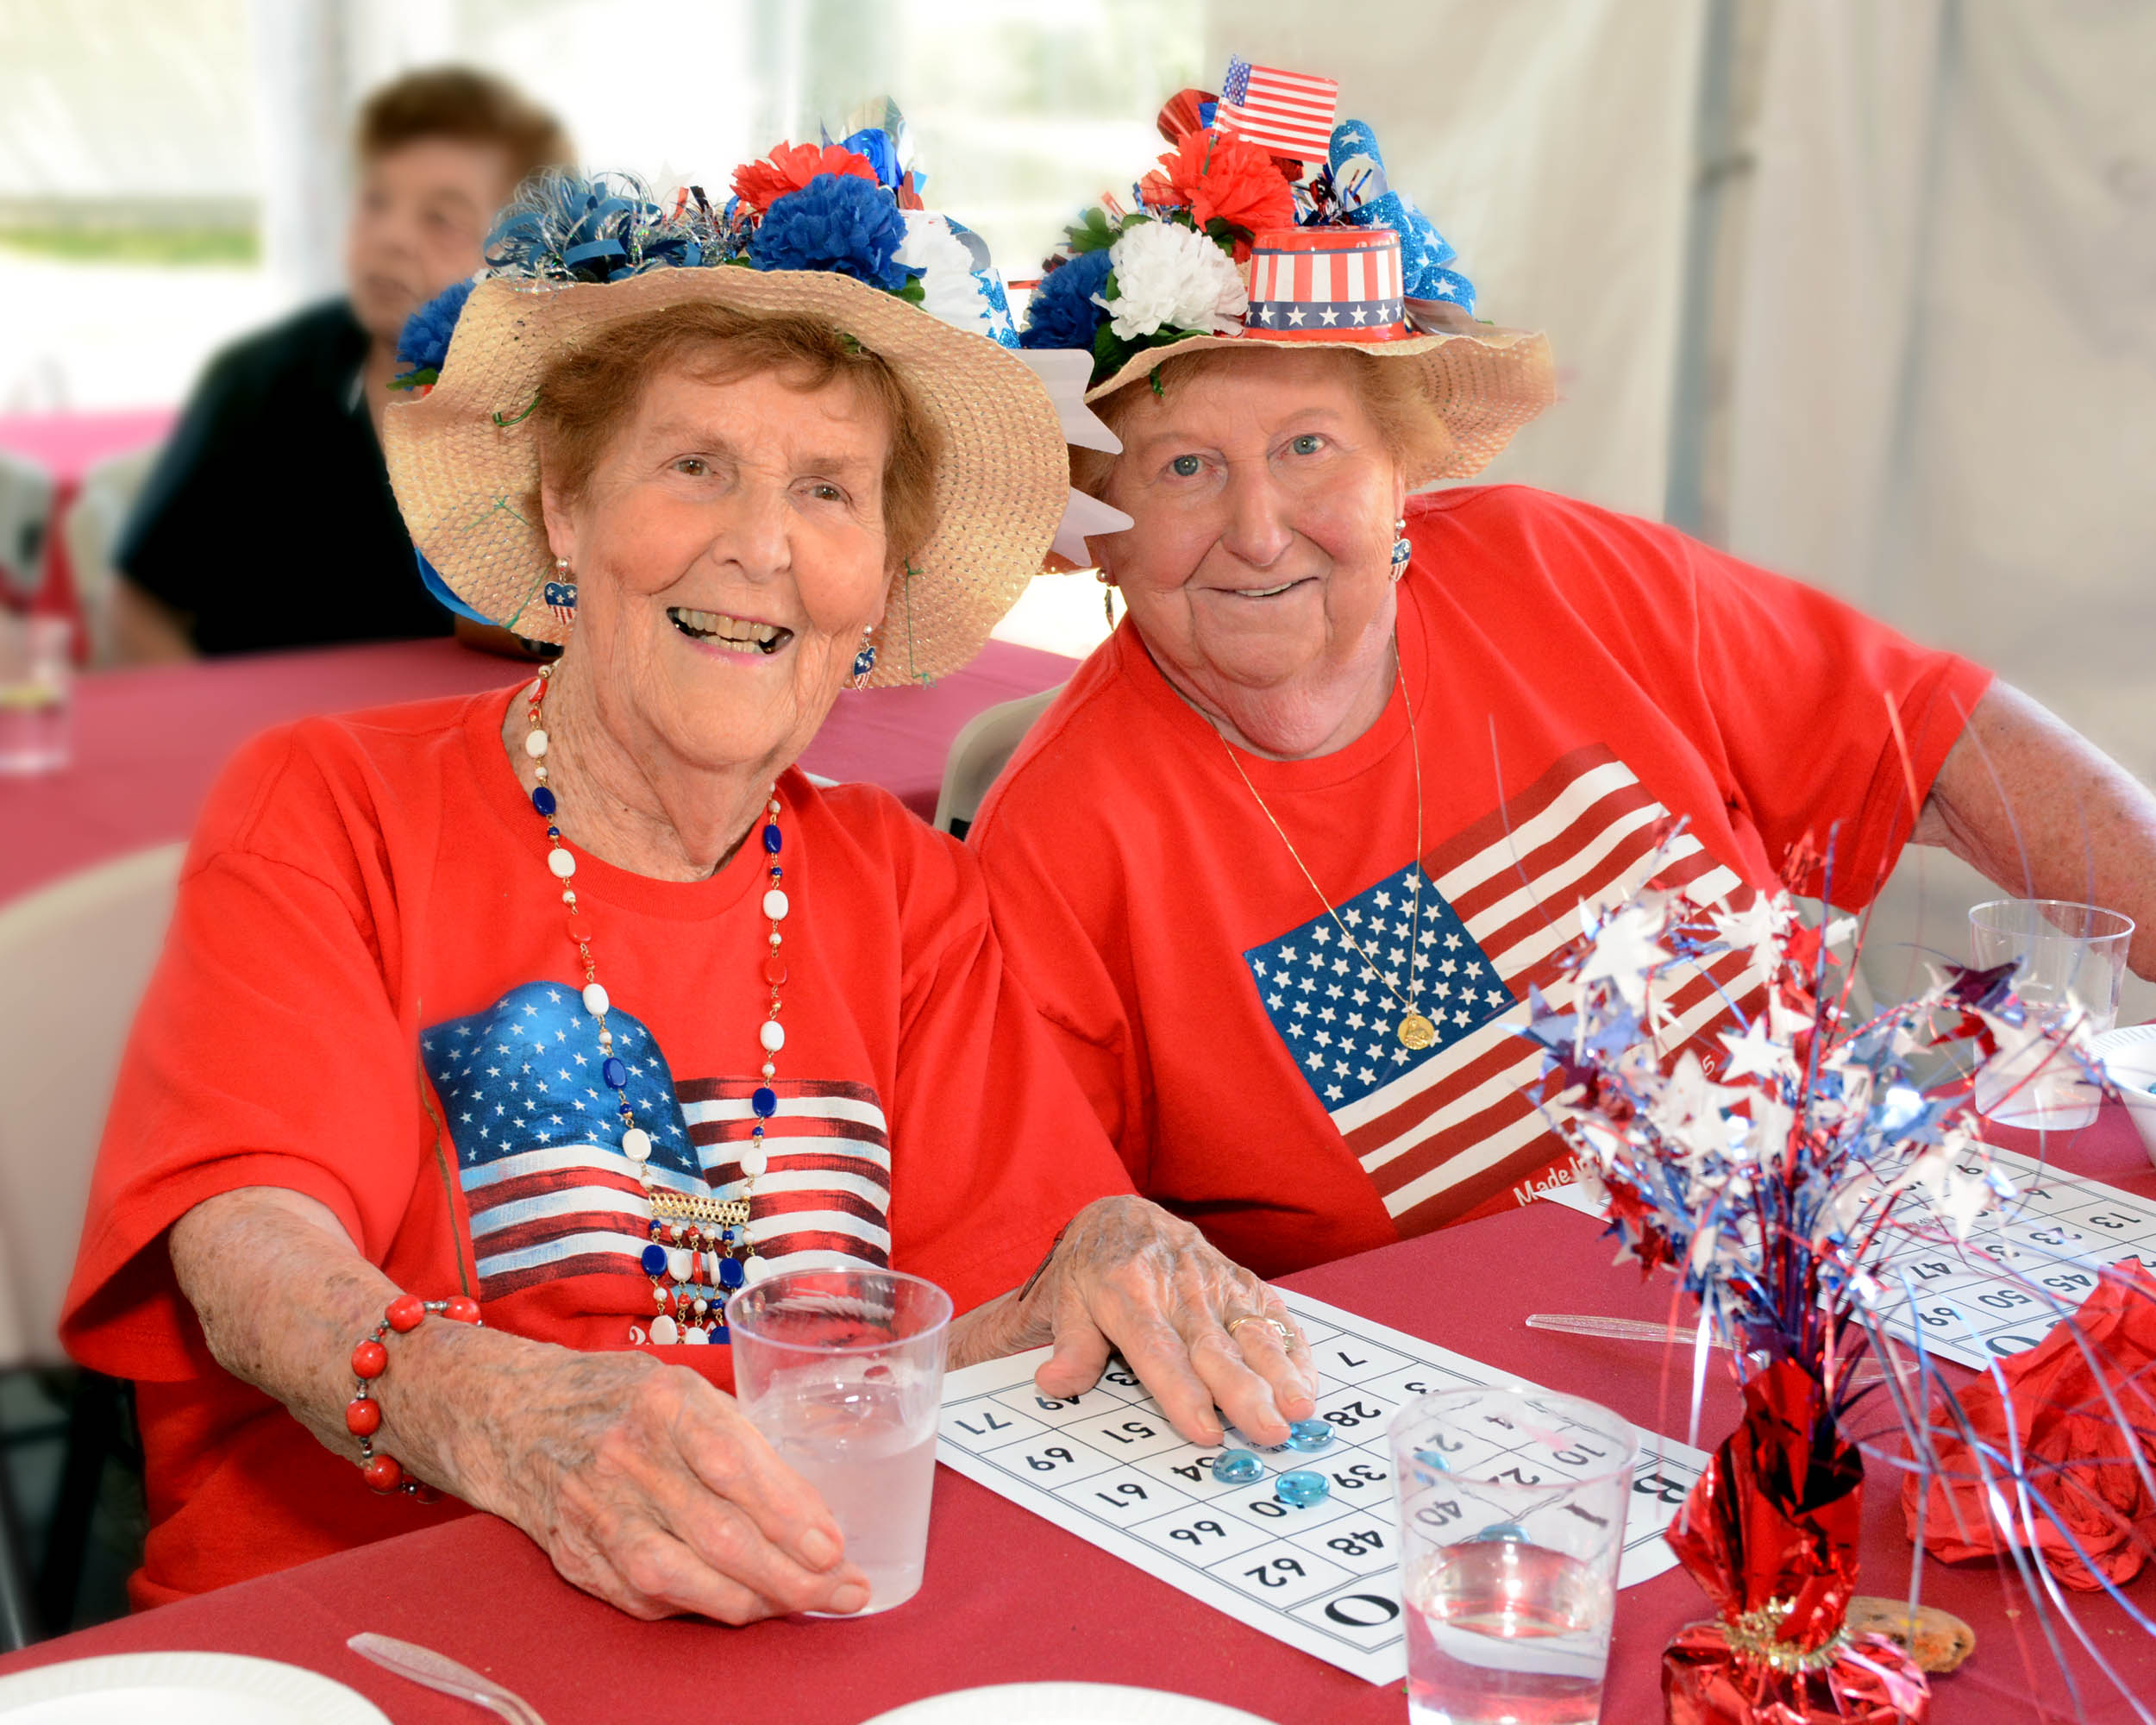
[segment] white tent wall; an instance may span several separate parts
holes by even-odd
[[[1967,653],[2044,702],[2148,781],[2156,773],[2156,9],[2133,0],[1802,0],[1772,5],[1732,369],[1728,543],[1739,554],[1819,581],[1922,639]],[[1919,950],[1962,953],[1967,906],[2000,890],[1941,852],[1911,850],[1874,912],[1868,968],[1886,989],[1907,984]],[[2124,1019],[2156,1013],[2156,989],[2129,979]]]
[[[2147,781],[2156,771],[2156,7],[2138,0],[1439,0],[1362,7],[1351,37],[1319,8],[1272,0],[1212,9],[1208,47],[1339,77],[1344,110],[1376,125],[1393,172],[1458,248],[1488,317],[1551,332],[1565,398],[1489,472],[1658,517],[1666,513],[1745,556],[1830,588],[1921,639],[1971,655],[2057,711]],[[1939,850],[1913,851],[1882,898],[1871,932],[1874,981],[1900,986],[1919,945],[1959,956],[1968,904],[1998,891]],[[2156,1013],[2156,990],[2130,981],[2127,1018]]]

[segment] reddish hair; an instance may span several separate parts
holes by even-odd
[[[605,450],[654,377],[670,370],[718,383],[774,373],[805,394],[840,383],[881,411],[891,436],[882,477],[882,514],[891,568],[917,555],[933,532],[937,519],[936,477],[942,442],[910,387],[887,360],[823,319],[802,312],[759,313],[704,301],[680,303],[599,326],[555,354],[542,373],[535,412],[544,481],[569,502],[580,499]]]

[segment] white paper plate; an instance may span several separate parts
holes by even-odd
[[[2096,1033],[2090,1039],[2092,1048],[2101,1056],[2156,1048],[2156,1022],[2119,1027]]]
[[[118,1655],[65,1662],[0,1678],[0,1718],[8,1725],[391,1725],[386,1716],[355,1691],[311,1671],[280,1662],[215,1653],[159,1652]]]
[[[2127,1106],[2153,1164],[2156,1164],[2156,1095],[2151,1092],[2156,1082],[2156,1023],[2120,1027],[2096,1034],[2091,1039],[2091,1050],[2104,1062]]]
[[[1150,1689],[1081,1683],[1039,1683],[980,1687],[927,1698],[874,1716],[862,1725],[1272,1725],[1256,1715],[1194,1697]]]

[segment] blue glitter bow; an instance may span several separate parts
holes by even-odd
[[[1475,306],[1474,285],[1463,274],[1445,267],[1457,254],[1413,200],[1389,187],[1374,129],[1365,122],[1348,119],[1334,128],[1329,151],[1329,164],[1344,221],[1351,225],[1388,227],[1401,239],[1405,292],[1410,298],[1451,301],[1471,315]]]

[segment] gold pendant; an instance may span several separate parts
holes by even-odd
[[[1420,1051],[1433,1045],[1438,1037],[1436,1028],[1432,1021],[1419,1012],[1410,1011],[1400,1022],[1397,1032],[1399,1041],[1409,1050]]]

